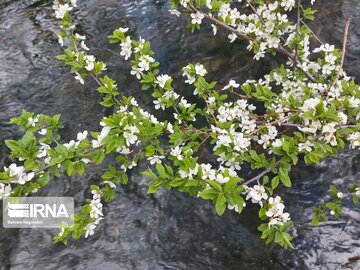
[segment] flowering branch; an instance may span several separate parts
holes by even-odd
[[[220,21],[215,18],[210,16],[207,14],[203,13],[190,4],[189,3],[189,7],[184,8],[192,13],[196,13],[200,14],[204,16],[204,18],[213,23],[217,26],[219,26],[228,31],[234,34],[241,39],[248,41],[259,42],[261,42],[260,41],[252,37],[246,35],[237,30],[230,26]],[[301,66],[301,62],[297,59],[296,55],[293,54],[283,47],[283,46],[279,45],[278,47],[272,49],[275,51],[284,55],[293,61],[299,66]],[[315,83],[317,82],[317,79],[307,71],[303,70],[302,69],[303,72],[309,80]]]
[[[84,85],[86,77],[91,77],[98,85],[97,91],[103,94],[102,106],[114,108],[115,113],[100,120],[101,131],[93,132],[80,132],[76,139],[62,144],[57,132],[60,127],[58,116],[35,115],[26,111],[11,121],[27,132],[19,141],[9,140],[5,142],[11,151],[11,158],[21,164],[13,163],[0,174],[0,198],[25,195],[36,192],[47,184],[51,175],[58,176],[62,173],[83,175],[88,163],[101,164],[109,154],[115,155],[116,163],[108,167],[99,185],[90,185],[92,197],[80,208],[80,212],[75,218],[75,227],[62,228],[54,240],[66,242],[69,236],[75,238],[91,236],[103,217],[103,204],[116,196],[116,185],[128,183],[127,172],[143,160],[149,162],[149,168],[142,173],[150,180],[148,193],[153,193],[162,187],[175,189],[213,202],[217,213],[221,215],[228,209],[240,213],[249,201],[259,206],[259,217],[264,223],[258,227],[267,243],[274,242],[286,248],[293,248],[291,242],[292,238],[286,231],[293,225],[281,197],[273,195],[279,185],[289,188],[293,185],[288,173],[301,157],[306,164],[319,163],[323,158],[334,155],[347,144],[352,148],[360,148],[360,88],[342,71],[348,30],[346,30],[342,56],[333,45],[323,44],[310,52],[310,38],[316,35],[307,29],[301,17],[312,20],[314,12],[311,8],[305,9],[297,2],[297,23],[290,22],[286,13],[296,7],[293,0],[281,0],[269,2],[257,1],[246,1],[253,12],[249,14],[241,14],[237,8],[231,8],[231,2],[178,0],[172,0],[175,9],[181,4],[183,10],[190,12],[192,30],[199,28],[203,19],[211,21],[215,36],[218,26],[230,31],[230,43],[239,38],[249,41],[248,49],[254,51],[256,60],[260,60],[268,52],[279,52],[288,57],[288,61],[257,80],[248,80],[240,84],[232,79],[220,90],[216,81],[206,81],[207,69],[201,63],[189,64],[181,69],[186,83],[194,89],[193,94],[201,99],[202,103],[191,103],[173,87],[173,79],[170,75],[161,73],[150,43],[141,38],[135,39],[126,34],[129,29],[120,27],[107,37],[111,44],[119,44],[121,56],[132,64],[130,74],[138,79],[143,91],[150,91],[155,109],[170,112],[168,121],[161,122],[152,114],[142,109],[133,97],[119,96],[116,81],[105,75],[106,64],[89,53],[85,36],[79,35],[71,21],[70,11],[77,7],[75,0],[54,0],[55,17],[60,21],[60,31],[57,35],[60,45],[66,47],[64,53],[56,57],[67,65],[79,83]],[[343,194],[331,187],[335,201],[327,203],[316,210],[315,221],[322,221],[326,212],[330,210],[330,215],[338,216]],[[242,167],[249,167],[260,174],[246,181],[242,176]],[[360,187],[354,186],[349,192],[355,201],[360,195]],[[209,149],[205,158],[201,153],[205,144]],[[314,60],[308,58],[313,52],[320,56]],[[179,10],[173,9],[171,13],[179,17]],[[210,165],[207,160],[217,160]]]

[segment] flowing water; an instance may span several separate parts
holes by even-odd
[[[255,208],[249,207],[241,216],[228,212],[222,217],[217,217],[211,203],[173,191],[160,191],[153,196],[146,195],[148,181],[139,174],[141,167],[130,174],[130,185],[119,188],[117,198],[105,206],[106,217],[93,236],[86,240],[71,241],[67,246],[51,244],[56,230],[32,229],[0,229],[0,269],[185,269],[360,269],[360,264],[347,264],[347,257],[360,255],[360,210],[346,202],[342,219],[314,228],[308,224],[312,214],[311,206],[327,198],[328,184],[332,182],[343,188],[350,182],[360,183],[360,154],[355,151],[345,151],[337,157],[324,161],[321,165],[308,168],[301,165],[293,172],[294,188],[284,197],[288,210],[297,225],[293,231],[295,250],[283,250],[274,246],[266,247],[260,238],[256,227],[258,223]],[[101,117],[110,113],[97,104],[102,97],[95,91],[95,85],[90,82],[83,86],[79,85],[62,65],[53,58],[62,51],[53,33],[58,29],[48,0],[0,0],[0,141],[21,135],[9,122],[9,118],[18,115],[23,108],[39,113],[55,114],[61,113],[65,127],[62,133],[64,140],[72,138],[77,132],[85,129],[96,130]],[[114,28],[128,26],[133,35],[151,40],[163,73],[169,73],[176,78],[181,76],[180,68],[190,62],[202,62],[210,72],[209,77],[224,84],[231,78],[243,79],[258,78],[278,62],[272,58],[266,59],[260,63],[252,61],[250,55],[244,53],[245,44],[238,42],[229,45],[224,34],[214,40],[207,26],[199,33],[192,34],[186,29],[184,19],[176,19],[168,13],[166,1],[146,0],[78,0],[80,9],[75,14],[79,31],[90,38],[88,45],[96,56],[108,63],[108,72],[116,79],[123,94],[133,95],[146,107],[151,108],[151,97],[138,90],[140,85],[129,75],[129,65],[124,63],[118,55],[119,47],[108,45],[106,37]],[[360,80],[360,51],[357,45],[360,41],[360,4],[357,0],[329,1],[318,1],[319,18],[314,28],[322,39],[340,45],[345,16],[353,16],[346,68],[354,76]],[[55,179],[42,195],[60,195],[73,196],[79,205],[89,193],[87,189],[88,182],[95,182],[100,178],[98,168],[92,168],[84,177]],[[7,152],[2,142],[0,148],[2,165],[8,163]],[[190,96],[193,89],[177,84],[183,95]]]

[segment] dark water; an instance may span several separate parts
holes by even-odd
[[[297,225],[293,232],[296,250],[287,251],[271,246],[266,248],[256,229],[257,218],[255,209],[248,208],[242,216],[227,212],[223,217],[217,217],[211,204],[174,191],[161,191],[153,196],[146,196],[148,180],[143,178],[137,169],[130,176],[130,185],[118,189],[118,198],[105,206],[106,217],[92,238],[72,242],[67,246],[51,244],[54,230],[0,229],[0,269],[210,269],[360,269],[360,264],[346,265],[348,257],[360,255],[360,213],[358,208],[345,204],[343,218],[313,229],[308,224],[312,214],[311,206],[325,199],[328,184],[332,182],[342,187],[352,182],[360,183],[360,154],[355,151],[345,151],[338,157],[324,161],[321,166],[309,168],[301,167],[292,174],[296,186],[285,197],[287,207]],[[22,109],[50,114],[61,113],[65,128],[62,135],[67,141],[80,130],[93,130],[98,128],[99,119],[108,112],[98,105],[100,97],[91,81],[83,87],[74,81],[62,64],[53,59],[61,51],[53,34],[57,28],[49,1],[30,0],[26,1],[0,0],[0,141],[20,135],[7,119],[19,114]],[[133,95],[145,106],[151,108],[151,98],[139,91],[138,83],[129,76],[129,66],[113,53],[119,48],[107,44],[106,36],[116,27],[129,26],[133,34],[151,40],[162,70],[176,77],[180,77],[180,68],[190,62],[202,62],[210,72],[209,78],[225,83],[231,78],[245,79],[258,77],[276,64],[276,59],[267,59],[260,63],[252,61],[250,56],[243,53],[244,45],[240,42],[228,46],[225,36],[213,40],[207,30],[194,35],[184,29],[185,21],[169,15],[164,1],[146,0],[79,0],[80,10],[75,13],[79,31],[90,36],[89,46],[95,55],[105,60],[108,64],[109,73],[118,81],[121,91],[127,95]],[[323,40],[340,44],[345,17],[351,15],[353,19],[348,54],[347,67],[350,73],[360,80],[360,22],[360,4],[357,0],[327,1],[323,0],[319,6],[320,14],[315,30]],[[98,168],[93,168],[82,178],[56,178],[43,194],[73,196],[80,205],[88,193],[88,182],[96,182],[99,178]],[[0,144],[1,162],[7,162],[5,144]],[[191,95],[191,89],[178,83],[178,87],[185,96]]]

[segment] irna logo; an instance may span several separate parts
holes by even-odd
[[[9,202],[7,203],[8,210],[8,216],[14,218],[34,218],[41,217],[46,218],[50,217],[57,218],[69,217],[69,215],[64,204],[37,204],[13,204]]]
[[[60,226],[73,226],[74,203],[74,199],[70,197],[9,197],[3,199],[3,226],[6,228],[57,228]]]

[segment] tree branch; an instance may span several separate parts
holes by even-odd
[[[218,26],[222,27],[224,29],[233,33],[239,38],[248,41],[252,41],[260,43],[262,42],[260,41],[255,38],[248,36],[245,34],[222,22],[218,20],[214,17],[210,16],[207,14],[200,11],[190,4],[189,7],[184,8],[190,12],[193,13],[199,12],[204,15],[204,18]],[[280,46],[276,48],[271,49],[286,56],[287,57],[297,65],[301,65],[301,63],[293,53],[287,50],[287,49],[280,45]],[[317,82],[317,79],[307,71],[304,70],[300,68],[307,78],[311,81],[315,83]]]
[[[254,182],[259,180],[260,178],[264,176],[268,173],[273,169],[277,167],[280,163],[280,160],[278,161],[271,167],[270,167],[263,171],[261,173],[254,177],[248,180],[241,185],[248,185]]]
[[[104,86],[99,79],[97,75],[92,72],[89,72],[89,74],[100,87]],[[115,98],[117,97],[113,96],[113,98],[114,102],[118,105],[121,105],[120,101]]]
[[[300,10],[301,0],[298,0],[297,3],[297,17],[296,34],[296,38],[298,39],[300,32],[300,19],[301,21]],[[297,44],[295,52],[295,56],[297,60],[298,59],[297,54],[298,56],[298,44]]]
[[[342,53],[341,62],[335,79],[331,87],[332,88],[333,86],[334,88],[337,83],[343,70],[343,67],[345,59],[347,44],[349,31],[350,25],[350,23],[351,21],[349,16],[346,20],[345,30],[344,33],[343,42]]]

